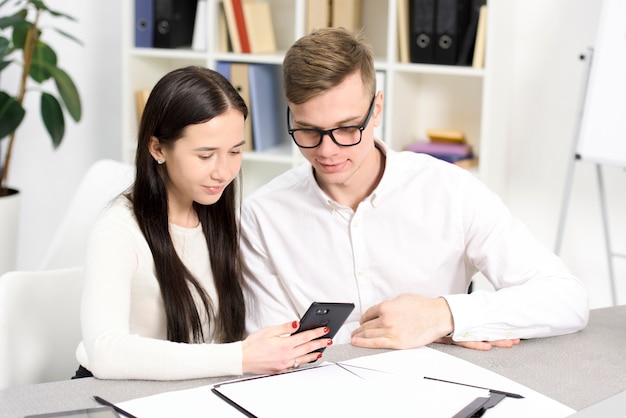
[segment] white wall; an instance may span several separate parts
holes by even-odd
[[[38,96],[27,97],[27,119],[18,130],[9,180],[11,186],[22,192],[17,263],[17,269],[39,269],[46,251],[83,174],[93,161],[102,158],[121,159],[120,120],[119,110],[121,99],[120,17],[122,0],[91,1],[57,0],[47,0],[46,4],[51,8],[69,14],[77,19],[76,23],[61,19],[49,19],[43,22],[44,26],[57,26],[84,42],[82,47],[44,28],[44,38],[57,53],[59,66],[64,69],[72,76],[80,92],[83,106],[83,116],[79,125],[70,120],[66,120],[66,135],[60,147],[54,151],[47,133],[40,122]],[[0,82],[4,90],[13,85],[17,74],[6,74]],[[2,140],[1,145],[6,149],[6,140]]]
[[[596,0],[527,0],[516,2],[515,73],[512,78],[513,92],[509,139],[509,179],[506,200],[513,212],[523,220],[542,242],[554,249],[568,163],[572,157],[571,147],[577,118],[584,63],[578,56],[594,43],[601,2]],[[576,163],[571,198],[568,208],[561,255],[572,271],[585,282],[589,290],[591,307],[612,305],[609,283],[608,264],[606,257],[595,167],[587,163]],[[626,253],[626,218],[626,195],[623,191],[626,185],[626,175],[622,169],[604,169],[614,250]],[[615,259],[615,281],[620,283],[618,303],[626,303],[626,260]]]

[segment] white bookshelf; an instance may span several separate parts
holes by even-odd
[[[506,40],[515,7],[502,0],[490,0],[487,34],[487,50],[484,69],[474,69],[470,67],[399,63],[397,49],[397,0],[362,0],[363,9],[362,22],[369,41],[374,48],[376,69],[385,73],[384,141],[393,149],[401,150],[414,140],[425,137],[425,130],[429,128],[463,129],[480,158],[476,173],[496,192],[504,191],[507,155],[506,133],[508,77],[511,63],[506,60],[507,52],[511,47]],[[305,34],[306,0],[267,0],[271,5],[272,15],[278,51],[271,55],[237,54],[220,52],[218,46],[218,0],[207,0],[207,51],[134,48],[134,1],[124,2],[124,28],[122,52],[122,157],[127,162],[133,162],[136,143],[137,122],[134,94],[135,90],[150,87],[167,72],[178,67],[193,64],[214,68],[217,61],[281,64],[285,51],[297,39]],[[275,149],[244,154],[244,196],[275,176],[303,161],[297,148],[285,133],[285,142]],[[278,109],[282,118],[285,109]]]

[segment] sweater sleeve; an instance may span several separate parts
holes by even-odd
[[[86,249],[85,272],[81,312],[83,340],[77,351],[78,361],[98,378],[111,379],[177,380],[226,375],[242,375],[242,342],[223,344],[206,343],[202,344],[177,343],[166,340],[165,333],[166,325],[158,283],[154,274],[154,265],[149,248],[128,208],[122,208],[118,205],[92,226]],[[139,322],[135,316],[141,316]]]

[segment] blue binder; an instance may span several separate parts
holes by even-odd
[[[281,66],[269,64],[249,64],[248,69],[248,74],[250,94],[250,112],[252,124],[252,133],[255,151],[264,151],[279,145],[286,136],[286,125],[282,126],[280,122],[286,113],[286,108],[281,108],[282,88],[282,83],[279,83]]]
[[[154,4],[153,0],[135,0],[135,47],[153,48]]]

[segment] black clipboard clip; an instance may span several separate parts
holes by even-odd
[[[456,414],[452,418],[479,418],[485,413],[487,409],[491,408],[507,397],[511,398],[520,399],[524,398],[523,396],[515,393],[509,392],[477,386],[464,383],[456,382],[435,378],[425,376],[424,379],[439,381],[441,382],[466,386],[481,389],[488,390],[491,396],[487,397],[480,397],[471,402]]]

